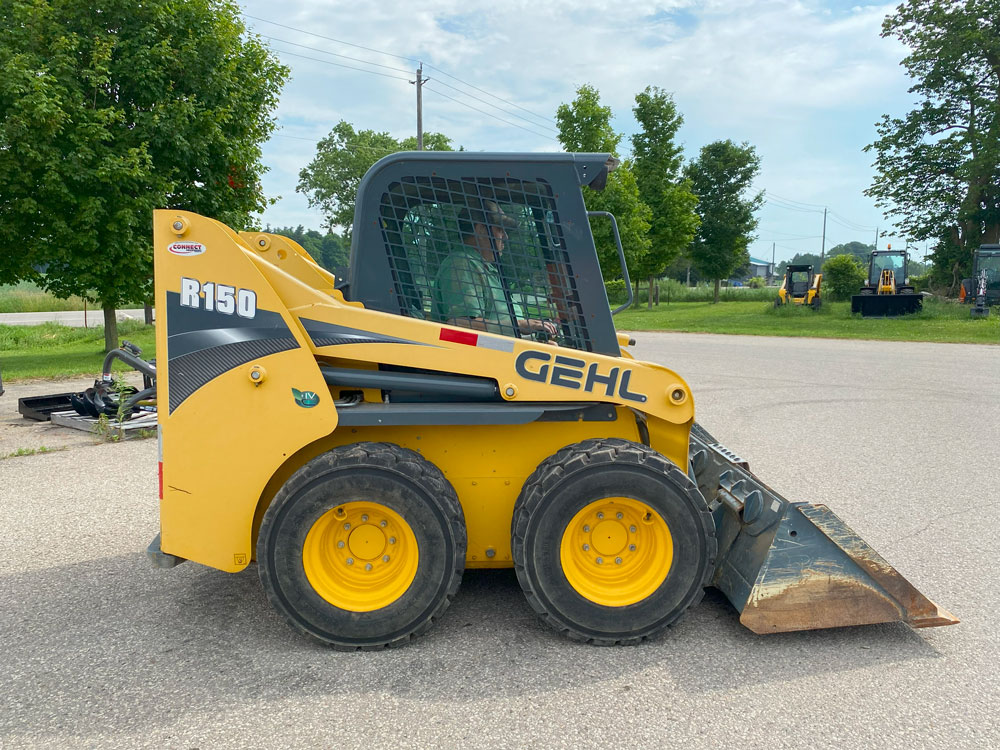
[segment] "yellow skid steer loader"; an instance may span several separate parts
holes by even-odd
[[[601,189],[616,161],[606,154],[503,154],[418,152],[392,155],[372,166],[358,189],[349,279],[335,279],[294,242],[266,233],[237,233],[216,221],[183,211],[157,210],[154,221],[161,479],[160,530],[147,551],[154,565],[168,568],[187,559],[225,571],[241,571],[255,559],[267,598],[296,630],[345,650],[398,645],[427,630],[454,598],[465,568],[514,568],[529,603],[548,624],[571,638],[599,644],[632,644],[661,633],[714,585],[726,594],[747,626],[760,633],[894,621],[921,627],[958,622],[914,588],[823,505],[790,502],[762,483],[741,460],[695,423],[694,397],[685,381],[669,368],[632,358],[629,337],[615,332],[591,231],[591,218],[618,233],[613,216],[586,212],[580,186]]]

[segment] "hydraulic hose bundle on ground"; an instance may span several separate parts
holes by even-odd
[[[155,360],[148,362],[141,359],[141,349],[128,341],[123,341],[121,347],[107,354],[104,361],[101,377],[95,381],[94,386],[84,391],[70,396],[70,401],[75,411],[82,416],[98,418],[102,415],[128,421],[134,414],[150,408],[155,409],[156,391],[156,373]],[[111,374],[111,366],[116,359],[124,362],[143,374],[143,388],[139,389],[114,380]]]

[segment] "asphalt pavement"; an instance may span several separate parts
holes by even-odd
[[[156,442],[76,443],[56,453],[0,460],[0,747],[101,747],[632,748],[984,748],[1000,746],[997,624],[1000,607],[1000,520],[993,510],[1000,473],[1000,347],[676,334],[637,334],[636,356],[674,368],[692,385],[699,420],[773,486],[793,499],[825,502],[918,588],[963,620],[958,626],[914,631],[901,623],[759,637],[742,627],[730,605],[713,591],[661,640],[635,647],[599,648],[568,642],[536,619],[510,572],[468,572],[454,604],[430,632],[402,649],[370,653],[340,653],[315,645],[289,629],[267,604],[254,567],[234,576],[189,563],[172,570],[153,570],[142,551],[157,530]],[[14,408],[12,391],[0,399],[5,418]]]

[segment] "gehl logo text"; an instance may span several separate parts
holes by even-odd
[[[585,360],[559,355],[554,356],[548,352],[533,350],[525,350],[517,358],[515,364],[517,374],[526,379],[572,389],[582,390],[589,393],[602,392],[608,397],[612,397],[616,394],[623,399],[642,403],[647,400],[646,395],[629,391],[629,386],[632,370],[613,366],[606,372],[601,372],[598,363],[592,363],[587,367]]]

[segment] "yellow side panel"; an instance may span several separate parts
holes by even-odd
[[[237,235],[220,223],[187,212],[157,211],[154,217],[154,250],[156,283],[159,423],[162,443],[163,496],[160,505],[162,551],[227,571],[239,571],[251,561],[251,531],[256,505],[265,486],[290,455],[336,428],[338,416],[311,350],[296,321],[258,270],[258,261]],[[206,291],[194,296],[178,295],[183,281],[252,292],[255,296],[254,315],[241,321],[236,313],[224,318],[218,310],[207,310]],[[244,326],[267,325],[266,332],[278,331],[290,348],[234,364],[228,337],[256,329]],[[217,337],[211,346],[187,344],[188,350],[199,350],[200,364],[181,370],[181,334],[198,329],[177,330],[184,314],[208,319]],[[318,401],[306,407],[297,402],[293,390],[318,394]],[[193,381],[197,386],[181,401],[171,399],[171,388],[191,390]],[[199,385],[199,377],[208,367],[224,370]],[[167,300],[188,299],[186,308]],[[184,228],[180,233],[172,228],[176,222]],[[250,376],[257,367],[257,384]]]
[[[339,428],[335,433],[304,449],[279,475],[269,491],[273,493],[294,470],[313,457],[338,446],[362,441],[391,442],[416,451],[440,468],[455,489],[464,511],[468,534],[467,567],[501,568],[512,566],[510,539],[512,512],[524,482],[541,462],[567,445],[597,437],[619,437],[634,441],[640,440],[634,416],[630,409],[618,408],[615,422],[537,422],[521,425],[502,425]],[[676,440],[668,441],[675,447],[683,445],[680,465],[687,466],[687,429],[663,422],[666,431],[676,433]]]

